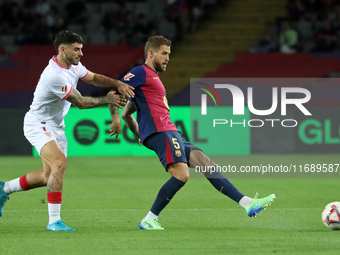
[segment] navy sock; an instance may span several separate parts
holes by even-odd
[[[243,196],[244,196],[228,179],[221,174],[221,172],[218,172],[216,166],[215,167],[215,172],[210,173],[206,172],[205,176],[216,189],[233,200],[238,203]]]
[[[153,205],[150,211],[156,215],[159,215],[160,213],[170,201],[176,193],[178,191],[183,187],[185,183],[176,178],[172,176],[162,187],[159,192]]]

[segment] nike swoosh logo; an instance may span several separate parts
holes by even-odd
[[[153,79],[158,79],[158,77],[153,77]]]

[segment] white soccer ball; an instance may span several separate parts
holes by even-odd
[[[322,212],[322,220],[326,227],[327,227],[333,230],[339,230],[340,228],[340,202],[332,202],[325,206],[325,207]]]

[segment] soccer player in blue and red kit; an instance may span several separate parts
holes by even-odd
[[[145,49],[145,63],[130,70],[121,80],[126,83],[135,88],[135,96],[129,100],[122,113],[122,117],[130,130],[140,139],[140,143],[152,150],[155,151],[164,167],[172,176],[163,186],[159,191],[155,201],[146,217],[139,224],[139,228],[150,230],[163,229],[157,221],[158,216],[173,197],[185,184],[189,178],[189,171],[188,166],[193,167],[197,166],[216,167],[215,163],[198,148],[183,139],[176,127],[171,121],[169,113],[169,109],[166,97],[166,91],[158,75],[166,70],[169,59],[171,41],[161,36],[153,36],[146,42]],[[215,171],[206,172],[205,176],[216,189],[241,205],[246,211],[249,217],[254,217],[259,212],[271,204],[275,198],[274,194],[261,199],[257,198],[258,192],[254,199],[244,195],[226,178],[219,171]],[[111,123],[111,135],[117,132],[117,124]],[[137,122],[132,114],[137,110]]]

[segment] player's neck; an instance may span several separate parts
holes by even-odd
[[[60,65],[66,68],[69,68],[71,64],[68,64],[65,60],[64,61],[60,55],[57,55],[56,60]]]
[[[145,62],[145,66],[146,65],[152,70],[158,74],[158,72],[156,70],[155,66],[154,66],[152,61],[150,61],[146,60]]]

